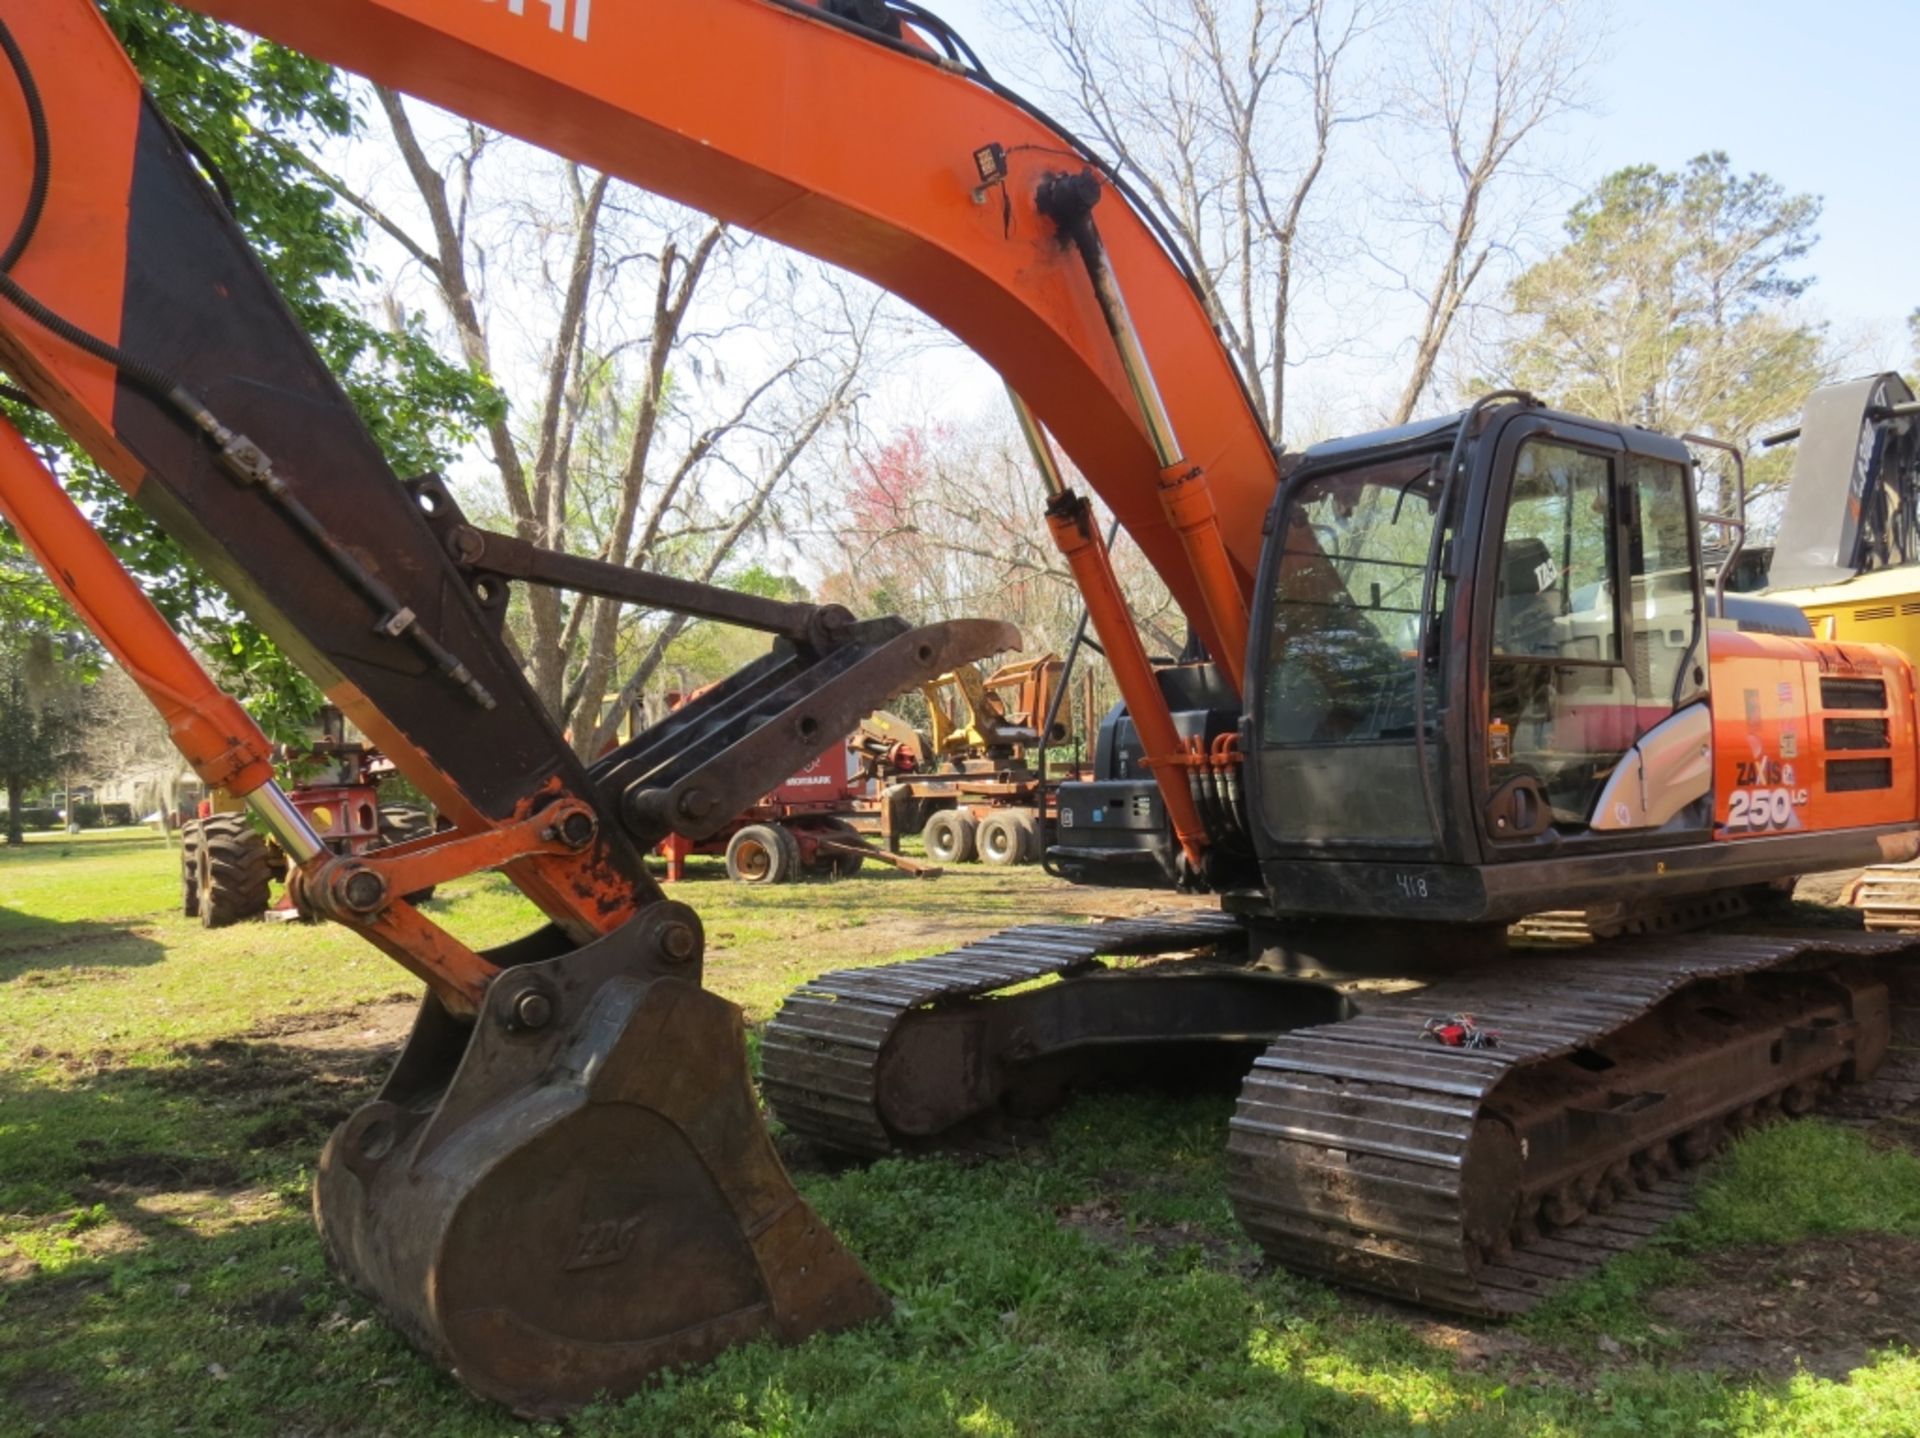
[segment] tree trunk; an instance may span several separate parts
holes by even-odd
[[[6,776],[5,784],[8,801],[8,812],[6,828],[6,843],[10,846],[22,845],[24,840],[21,824],[21,813],[24,796],[24,785],[19,776],[11,774]]]

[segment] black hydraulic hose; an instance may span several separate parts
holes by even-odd
[[[1159,215],[1123,174],[1076,134],[1033,101],[993,77],[979,61],[974,52],[948,23],[909,0],[891,0],[891,7],[916,24],[936,30],[944,41],[951,41],[966,57],[963,63],[931,56],[923,49],[798,0],[766,0],[773,5],[925,63],[936,64],[978,84],[1051,130],[1070,145],[1073,155],[1100,173],[1148,228],[1201,305],[1218,340],[1220,336],[1209,299],[1194,262]],[[1221,342],[1250,413],[1259,413],[1250,385],[1231,349]]]
[[[0,250],[0,296],[56,336],[107,363],[159,399],[174,405],[177,383],[166,372],[145,363],[56,313],[19,285],[10,272],[37,232],[49,189],[52,164],[50,135],[41,95],[30,66],[9,26],[0,18],[0,44],[20,90],[28,114],[32,141],[32,173],[27,204],[4,250]]]
[[[941,17],[911,0],[889,0],[889,8],[914,25],[933,34],[947,51],[950,58],[964,62],[980,75],[987,75],[986,67],[960,33]]]
[[[50,137],[43,101],[29,65],[10,28],[0,19],[0,49],[4,51],[20,89],[29,120],[34,160],[28,199],[22,215],[0,256],[0,274],[10,271],[33,238],[44,210],[50,182]]]

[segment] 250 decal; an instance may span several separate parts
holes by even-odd
[[[1805,805],[1810,798],[1807,789],[1781,788],[1765,789],[1737,789],[1731,794],[1725,828],[1753,832],[1783,829],[1790,825],[1794,808]]]

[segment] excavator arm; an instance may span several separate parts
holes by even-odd
[[[293,854],[302,907],[351,927],[423,978],[430,991],[414,1036],[383,1093],[336,1132],[322,1161],[316,1209],[334,1258],[469,1385],[527,1411],[553,1412],[761,1333],[789,1338],[880,1312],[885,1300],[794,1194],[755,1113],[736,1010],[700,990],[698,916],[661,894],[639,856],[671,831],[700,838],[895,692],[1017,642],[1006,626],[970,620],[918,630],[593,564],[474,528],[437,476],[396,477],[88,0],[0,0],[0,367],[206,567],[453,823],[452,832],[354,858],[330,854],[273,785],[259,731],[215,691],[15,431],[0,425],[0,507],[164,713],[202,776],[242,794]],[[1090,607],[1191,859],[1205,840],[1186,800],[1177,738],[1084,501],[1057,475],[1046,430],[1129,530],[1235,683],[1275,459],[1194,284],[1124,190],[1067,135],[970,63],[872,3],[727,0],[657,6],[559,0],[195,0],[195,7],[861,273],[941,320],[1006,376],[1053,494],[1049,519]],[[544,583],[751,625],[777,636],[769,655],[590,767],[578,760],[530,691],[502,634],[509,582]],[[505,947],[478,953],[399,896],[488,867],[503,870],[547,915],[547,926]]]

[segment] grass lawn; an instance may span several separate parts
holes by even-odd
[[[0,1434],[504,1434],[1262,1434],[1920,1434],[1920,1160],[1901,1123],[1868,1133],[1811,1120],[1751,1135],[1712,1171],[1697,1213],[1517,1326],[1466,1325],[1355,1297],[1265,1266],[1237,1232],[1223,1191],[1220,1158],[1232,1099],[1105,1095],[1079,1100],[1013,1157],[800,1166],[799,1186],[898,1300],[893,1322],[787,1349],[758,1345],[559,1427],[522,1425],[427,1366],[324,1268],[307,1210],[311,1166],[327,1130],[374,1086],[404,1032],[414,987],[400,969],[339,930],[260,923],[208,934],[176,914],[175,852],[149,833],[41,837],[0,855],[0,1400]],[[709,982],[762,1022],[786,991],[818,970],[932,951],[1012,922],[1074,913],[1136,911],[1151,900],[1072,890],[1027,869],[1010,875],[966,867],[932,882],[882,875],[758,892],[699,877],[679,888],[709,927]],[[444,886],[431,912],[472,944],[496,942],[531,926],[531,909],[498,879]]]

